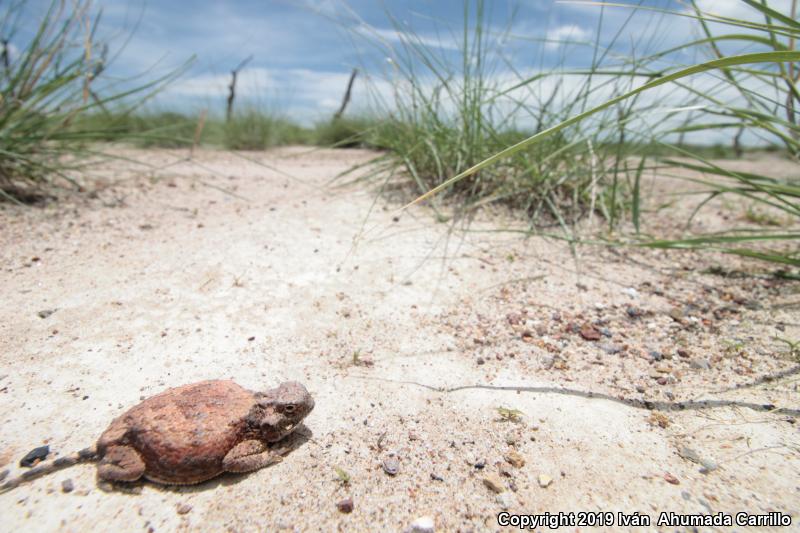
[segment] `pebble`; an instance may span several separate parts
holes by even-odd
[[[690,357],[690,353],[687,350],[683,349],[678,349],[677,352],[678,355],[683,358],[688,358]]]
[[[666,481],[671,484],[676,485],[680,484],[679,480],[673,475],[667,472],[663,476],[665,480]]]
[[[696,358],[691,360],[690,365],[692,368],[697,369],[707,370],[711,368],[710,362],[706,359],[702,358]]]
[[[63,493],[69,493],[73,491],[74,489],[74,485],[72,480],[70,479],[66,479],[62,481],[61,485],[61,489]]]
[[[0,481],[2,481],[9,475],[10,471],[9,469],[5,469],[1,471],[0,472]]]
[[[554,357],[550,356],[546,356],[541,359],[542,363],[542,367],[547,370],[550,370],[553,366],[555,361]]]
[[[637,298],[638,296],[638,292],[635,288],[631,287],[626,288],[621,291],[632,298]]]
[[[579,333],[583,339],[594,341],[601,339],[601,333],[596,329],[592,325],[586,324],[581,327]]]
[[[702,461],[702,467],[698,471],[703,474],[707,474],[717,469],[718,467],[717,463],[706,459]]]
[[[617,354],[618,353],[622,351],[622,347],[609,343],[603,343],[598,346],[602,349],[602,350],[611,355]]]
[[[483,358],[479,357],[476,361],[477,365],[481,365],[485,364],[485,360]]]
[[[435,526],[433,518],[429,516],[424,516],[418,518],[412,522],[407,530],[406,529],[407,533],[435,533]]]
[[[540,474],[537,479],[538,483],[540,487],[545,488],[549,486],[552,483],[553,479],[549,476],[545,474]]]
[[[399,463],[397,459],[392,456],[388,456],[383,459],[382,464],[383,469],[385,473],[391,476],[395,476],[399,471]]]
[[[656,350],[650,350],[648,353],[653,361],[661,361],[663,358],[663,354],[660,352]]]
[[[342,500],[336,503],[337,509],[342,513],[348,514],[348,513],[352,512],[354,507],[352,498],[347,498]]]
[[[678,455],[682,458],[701,465],[700,472],[706,474],[717,469],[718,465],[713,461],[702,458],[698,452],[686,446],[682,446],[678,451]]]
[[[47,310],[42,310],[37,312],[37,316],[42,319],[45,319],[52,315],[52,314],[56,312],[56,309],[45,309]]]
[[[27,453],[20,461],[19,465],[23,467],[29,467],[33,466],[39,462],[44,460],[48,455],[50,451],[48,445],[35,448]]]
[[[686,446],[682,446],[678,451],[678,455],[682,458],[696,463],[701,464],[702,462],[699,453],[692,449]]]
[[[498,494],[495,498],[496,502],[500,505],[502,509],[506,510],[512,507],[515,502],[515,498],[513,494],[509,492],[505,492]]]
[[[192,510],[192,506],[188,504],[184,503],[182,503],[178,505],[177,509],[177,513],[180,515],[184,515],[188,513]]]
[[[489,489],[494,492],[499,494],[505,490],[503,483],[499,476],[495,474],[488,474],[483,477],[483,484]]]
[[[505,456],[505,460],[510,464],[516,468],[521,468],[525,463],[525,459],[517,451],[513,450],[509,450]]]

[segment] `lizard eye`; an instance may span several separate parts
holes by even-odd
[[[295,404],[288,404],[284,406],[284,410],[285,412],[290,414],[294,412],[296,408]]]

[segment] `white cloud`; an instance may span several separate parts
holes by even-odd
[[[305,69],[276,69],[255,67],[243,70],[237,78],[236,93],[238,109],[250,106],[263,107],[266,111],[278,113],[304,124],[329,117],[339,106],[350,76],[350,72],[328,72]],[[230,74],[187,76],[173,83],[158,96],[158,100],[166,104],[194,102],[195,105],[206,105],[219,112],[223,109],[230,81]],[[357,78],[354,86],[350,111],[356,112],[366,110],[372,100],[371,95],[376,91],[386,95],[391,94],[391,87],[381,79],[368,84],[362,76]]]
[[[403,31],[395,29],[378,28],[362,22],[357,25],[352,27],[351,30],[367,40],[377,40],[383,43],[387,48],[391,48],[392,44],[413,45],[419,45],[426,48],[432,48],[450,50],[460,50],[461,44],[451,35],[444,36],[433,34],[428,34],[411,31]]]
[[[585,41],[590,37],[591,32],[575,24],[567,24],[548,29],[546,36],[547,41],[545,47],[552,50],[557,49],[562,45],[577,41]]]
[[[764,21],[763,16],[759,11],[743,2],[736,0],[695,0],[701,11],[716,15],[738,19]],[[769,0],[768,7],[783,14],[790,14],[791,0]],[[693,12],[693,8],[686,9]]]

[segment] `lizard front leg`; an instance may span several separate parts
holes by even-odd
[[[145,464],[136,450],[129,446],[111,446],[108,447],[98,465],[98,474],[101,479],[114,482],[130,482],[138,480],[145,473]]]
[[[255,439],[242,441],[231,449],[226,455],[223,460],[223,467],[226,472],[241,473],[250,472],[280,462],[282,459],[281,455],[271,450],[261,441]]]

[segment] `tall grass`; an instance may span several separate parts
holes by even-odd
[[[31,36],[19,34],[20,21],[31,16],[23,0],[6,4],[0,23],[0,34],[9,44],[4,50],[0,94],[0,196],[15,201],[31,196],[32,191],[59,181],[74,182],[71,172],[78,164],[79,156],[93,153],[87,142],[107,138],[115,133],[87,122],[76,127],[82,118],[94,112],[102,112],[109,106],[124,100],[131,105],[146,98],[172,79],[178,72],[130,87],[116,89],[102,85],[102,75],[106,67],[106,46],[95,38],[100,15],[92,17],[88,1],[80,0],[70,2],[54,0],[45,12]],[[10,53],[18,48],[18,54]]]
[[[581,217],[596,211],[614,221],[629,208],[637,167],[625,168],[627,157],[644,137],[630,130],[631,108],[621,105],[595,115],[592,121],[572,121],[569,128],[540,135],[552,125],[591,106],[601,95],[614,97],[623,94],[639,76],[657,76],[640,70],[635,59],[621,65],[597,42],[563,42],[591,59],[591,65],[578,72],[565,67],[516,69],[513,60],[504,54],[500,43],[513,38],[507,29],[498,33],[492,20],[490,2],[464,0],[461,29],[440,46],[431,45],[427,37],[390,16],[399,44],[383,40],[379,34],[365,36],[387,58],[390,66],[384,77],[393,91],[389,96],[376,94],[377,106],[387,118],[378,130],[375,144],[391,151],[384,168],[405,173],[416,186],[422,200],[442,192],[457,198],[465,210],[497,202],[525,211],[532,225],[553,220],[566,228]],[[525,144],[510,152],[503,149],[522,141],[534,134],[540,142]],[[579,83],[564,83],[568,78]]]
[[[681,65],[655,73],[649,81],[611,95],[597,105],[590,105],[591,86],[579,94],[578,105],[558,107],[563,115],[532,135],[499,149],[482,111],[494,88],[485,86],[480,75],[464,70],[465,78],[458,97],[463,97],[464,121],[444,125],[438,114],[439,101],[415,91],[416,100],[400,109],[416,113],[409,122],[423,131],[411,131],[423,140],[398,150],[409,168],[414,169],[413,149],[422,149],[435,171],[425,173],[437,177],[432,181],[424,181],[416,171],[415,179],[424,191],[414,202],[422,201],[444,192],[473,191],[480,195],[491,194],[485,184],[498,174],[503,187],[520,182],[524,187],[512,187],[511,193],[528,201],[542,197],[542,191],[553,191],[551,184],[564,185],[574,192],[575,205],[591,201],[591,209],[603,209],[602,201],[596,204],[590,184],[603,183],[603,191],[613,191],[621,169],[624,176],[631,176],[624,153],[611,156],[613,177],[609,188],[608,174],[587,181],[588,160],[579,160],[576,171],[568,163],[575,155],[569,151],[591,141],[596,146],[613,146],[613,139],[605,143],[601,131],[586,135],[585,125],[610,125],[608,112],[626,105],[628,116],[645,112],[638,97],[660,86],[672,85],[687,94],[687,103],[702,102],[702,120],[694,119],[672,133],[711,131],[732,127],[784,145],[788,153],[797,158],[800,149],[796,107],[800,102],[800,51],[796,50],[800,31],[794,0],[789,13],[779,13],[765,1],[739,0],[761,14],[763,21],[741,20],[705,12],[692,2],[690,11],[667,11],[635,5],[596,3],[597,7],[624,6],[631,10],[649,9],[671,16],[689,17],[705,32],[702,39],[640,59],[625,75],[647,73],[646,66],[681,48],[703,47],[711,56],[705,61],[689,66]],[[795,228],[800,221],[800,185],[796,178],[788,180],[764,174],[743,173],[711,161],[683,149],[675,148],[676,158],[662,159],[661,163],[701,173],[694,181],[701,184],[706,197],[697,209],[722,196],[733,196],[780,211],[790,217]],[[664,248],[706,248],[800,267],[799,231],[795,230],[772,230],[758,227],[732,229],[712,234],[690,234],[670,239],[638,239],[634,244]],[[640,205],[645,201],[638,181],[645,162],[641,159],[630,188],[630,210],[637,233],[642,222]],[[699,89],[686,82],[693,76],[713,71],[720,81],[714,89]],[[549,172],[530,172],[533,164],[555,160],[558,164]],[[464,40],[463,49],[465,63],[474,64],[470,56],[477,47]],[[444,76],[433,95],[451,90],[451,77]],[[460,139],[461,143],[445,143],[453,151],[445,153],[435,134],[448,140]],[[463,154],[457,166],[444,166],[441,154],[450,158]],[[521,81],[515,88],[528,87],[542,79],[539,75]],[[616,191],[605,211],[614,221]],[[602,68],[594,62],[586,74],[594,77]],[[739,98],[732,99],[720,96],[724,90],[738,92]],[[531,112],[529,105],[521,103],[514,113]],[[727,28],[731,31],[713,34],[711,25]],[[405,76],[414,88],[420,85],[413,74]],[[739,50],[728,53],[737,44],[748,46],[744,54]],[[474,149],[480,144],[487,146],[489,154]],[[610,161],[603,154],[594,161]],[[526,183],[534,183],[534,188],[525,190]],[[621,116],[617,128],[627,121]],[[430,54],[422,47],[424,59]],[[447,131],[456,125],[462,129]],[[476,91],[481,97],[470,98]]]

